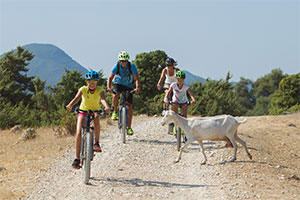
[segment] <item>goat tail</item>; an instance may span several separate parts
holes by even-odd
[[[244,119],[240,121],[237,122],[240,124],[242,124],[247,122],[247,118]]]

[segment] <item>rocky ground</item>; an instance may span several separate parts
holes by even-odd
[[[300,194],[300,112],[290,115],[249,117],[247,122],[239,127],[238,134],[246,142],[254,159],[250,161],[241,145],[237,155],[237,161],[233,163],[223,162],[230,159],[233,154],[233,148],[224,148],[224,142],[215,142],[205,141],[204,145],[208,160],[207,165],[200,165],[203,158],[199,150],[199,144],[194,143],[182,154],[182,160],[178,163],[172,163],[177,156],[175,136],[166,134],[167,127],[158,125],[162,117],[150,117],[142,116],[134,117],[133,126],[136,135],[128,137],[127,145],[121,143],[120,135],[115,122],[102,132],[101,141],[103,152],[97,153],[92,165],[92,177],[89,185],[82,184],[83,170],[72,170],[71,165],[74,158],[73,137],[50,137],[45,144],[53,141],[56,146],[50,150],[54,152],[49,155],[41,155],[36,159],[27,159],[30,154],[27,150],[19,153],[19,157],[15,156],[16,162],[24,157],[22,164],[23,168],[18,168],[12,164],[14,161],[4,162],[9,159],[7,152],[17,153],[20,144],[27,145],[31,142],[34,146],[34,141],[23,142],[0,150],[0,164],[3,168],[0,172],[0,197],[10,199],[120,199],[248,199],[298,199]],[[10,134],[17,135],[2,131],[0,135],[1,141]],[[40,150],[33,153],[36,157],[44,151]],[[46,164],[38,167],[39,161]],[[42,140],[41,135],[36,141]],[[9,150],[15,147],[14,151]],[[7,142],[7,146],[11,143]]]

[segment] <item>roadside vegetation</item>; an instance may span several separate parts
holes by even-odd
[[[79,88],[85,84],[84,77],[80,72],[67,70],[56,85],[45,87],[46,81],[42,81],[39,77],[28,77],[26,67],[34,57],[32,53],[18,46],[16,51],[8,51],[0,60],[0,128],[3,129],[12,127],[17,124],[27,127],[32,126],[37,127],[44,126],[59,125],[65,127],[72,127],[74,122],[75,116],[71,113],[66,111],[64,107],[74,96]],[[192,91],[197,99],[196,104],[191,106],[189,110],[189,114],[196,115],[209,116],[223,114],[230,114],[236,116],[278,115],[284,113],[296,111],[300,109],[300,73],[291,75],[285,74],[279,69],[273,69],[270,73],[259,78],[255,81],[243,77],[235,84],[231,83],[232,75],[228,72],[224,79],[216,80],[207,79],[205,83],[197,82],[190,85]],[[134,62],[138,68],[141,81],[141,91],[138,95],[134,95],[134,113],[152,115],[161,113],[164,93],[156,89],[156,84],[159,79],[161,71],[165,66],[164,62],[168,55],[163,51],[158,50],[151,52],[138,54]],[[101,77],[99,85],[106,89],[106,80],[102,71],[99,71]],[[107,93],[107,100],[111,104],[111,95]]]

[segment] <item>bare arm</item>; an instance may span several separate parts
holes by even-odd
[[[71,111],[73,107],[76,103],[78,103],[82,96],[82,92],[80,91],[78,91],[76,95],[66,107],[67,109]]]
[[[100,100],[103,105],[104,105],[106,113],[109,113],[110,111],[110,107],[106,100],[106,96],[103,90],[102,92],[101,90],[100,95]]]
[[[138,73],[134,74],[133,73],[134,80],[135,78],[136,88],[135,89],[137,93],[140,91],[140,82]]]
[[[190,95],[192,100],[191,103],[192,104],[196,103],[195,102],[195,98],[193,94],[190,89],[190,87],[187,91],[189,95]]]
[[[157,84],[158,91],[159,90],[161,90],[161,85],[165,78],[166,70],[167,69],[163,69],[162,74],[161,72],[161,76]]]
[[[112,93],[111,85],[112,81],[116,74],[112,73],[111,72],[107,82],[107,91],[111,93]]]
[[[164,101],[165,103],[169,103],[169,97],[171,93],[173,90],[173,89],[171,86],[170,88],[165,94]]]

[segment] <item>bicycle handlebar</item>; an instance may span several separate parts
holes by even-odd
[[[93,115],[94,113],[98,113],[100,115],[106,115],[106,113],[104,109],[96,110],[97,111],[90,110],[84,111],[86,110],[82,110],[78,108],[72,108],[72,111],[77,114],[78,113],[87,113],[89,115]]]
[[[169,101],[169,104],[172,105],[178,104],[179,105],[183,105],[176,102]],[[187,106],[192,104],[188,101],[186,104],[187,104]],[[184,102],[184,104],[185,104],[185,103]]]
[[[120,92],[123,93],[121,94],[128,92],[131,94],[137,93],[136,92],[133,88],[133,90],[128,91],[130,90]],[[114,90],[112,90],[113,94],[117,94],[118,93]]]

